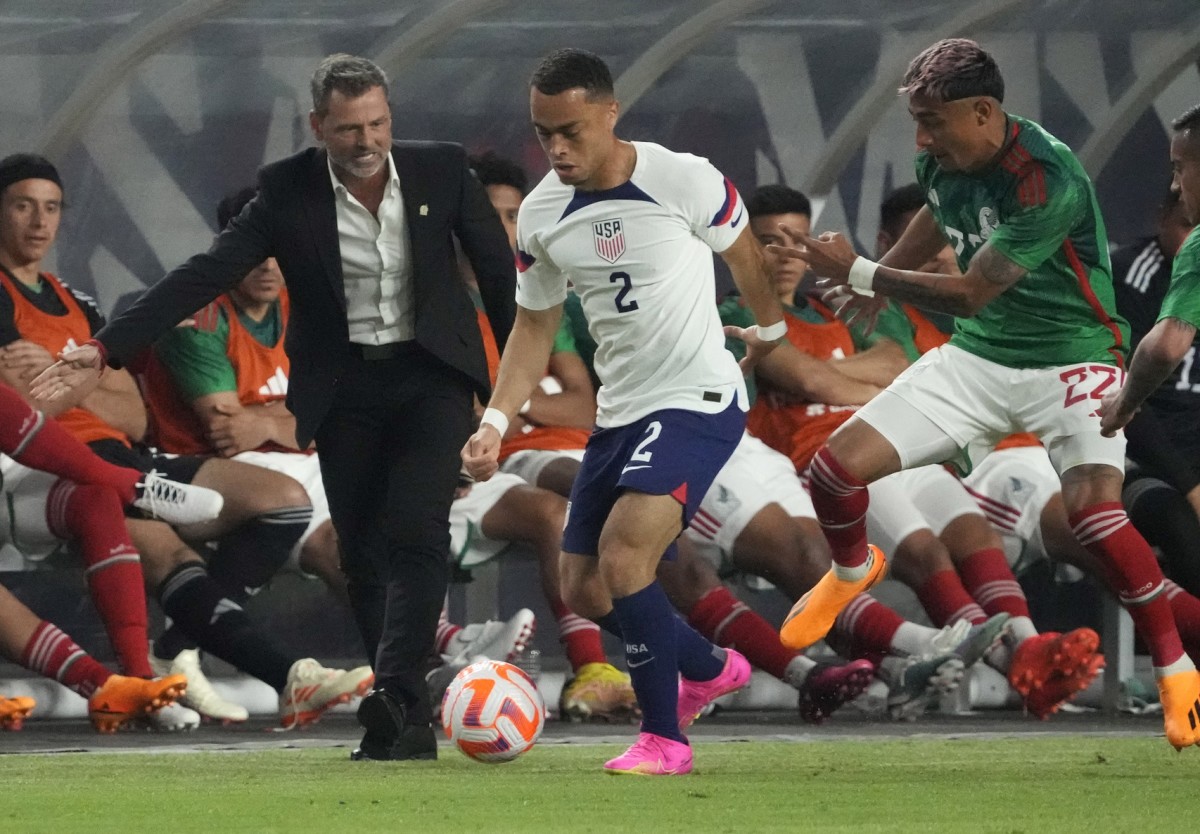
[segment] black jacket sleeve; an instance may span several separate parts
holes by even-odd
[[[268,203],[265,187],[258,194],[217,238],[208,252],[194,256],[153,285],[126,311],[112,320],[97,333],[96,337],[107,349],[112,367],[121,367],[172,327],[206,305],[241,281],[250,271],[272,255]]]

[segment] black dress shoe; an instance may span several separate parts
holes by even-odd
[[[435,760],[437,756],[437,743],[431,724],[408,722],[406,707],[389,693],[381,690],[374,690],[363,698],[357,712],[358,719],[366,732],[358,748],[352,751],[350,758],[355,761],[370,760],[390,761],[405,760]]]

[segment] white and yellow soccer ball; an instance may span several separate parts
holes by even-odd
[[[477,761],[495,763],[511,761],[532,747],[539,737],[546,720],[545,702],[533,680],[520,667],[501,661],[481,660],[464,667],[450,683],[443,697],[441,713],[444,731],[462,753]]]

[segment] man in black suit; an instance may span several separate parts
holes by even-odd
[[[311,127],[322,148],[312,148],[261,169],[257,195],[205,253],[193,257],[148,290],[138,302],[46,372],[34,394],[48,399],[97,375],[106,364],[119,368],[166,330],[239,282],[251,269],[274,256],[286,279],[292,307],[286,347],[292,366],[287,404],[296,416],[298,446],[303,449],[315,438],[356,620],[376,672],[376,687],[358,709],[366,734],[352,759],[431,759],[437,757],[424,674],[447,584],[448,515],[460,468],[458,453],[473,427],[473,395],[489,396],[488,372],[474,308],[456,268],[454,238],[458,240],[475,273],[492,328],[502,349],[515,315],[515,271],[505,232],[483,189],[469,171],[462,147],[446,143],[392,141],[386,75],[369,60],[332,54],[313,73]]]

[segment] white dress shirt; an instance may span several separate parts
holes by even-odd
[[[336,176],[331,161],[329,171],[334,193],[350,342],[370,345],[379,345],[415,339],[412,278],[411,249],[399,179],[389,152],[386,163],[389,175],[383,199],[378,209],[378,219],[355,198]]]

